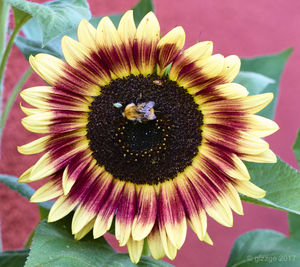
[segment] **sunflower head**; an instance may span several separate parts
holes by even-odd
[[[75,209],[72,224],[72,231],[76,239],[80,239],[93,229],[94,239],[104,235],[110,228],[115,216],[115,236],[121,246],[127,245],[131,259],[135,264],[139,260],[146,240],[152,256],[156,259],[166,256],[173,260],[184,242],[188,223],[202,242],[212,243],[207,232],[207,215],[226,226],[233,226],[232,210],[239,214],[244,213],[238,192],[254,198],[264,197],[265,192],[250,182],[250,177],[243,161],[264,162],[275,162],[276,158],[266,142],[260,138],[270,135],[278,129],[277,123],[254,114],[263,109],[272,99],[272,93],[249,96],[246,88],[233,82],[240,69],[240,59],[236,56],[212,55],[213,45],[210,41],[200,42],[184,50],[185,33],[182,27],[176,27],[161,38],[159,24],[153,12],[148,13],[136,28],[131,10],[123,15],[117,30],[108,17],[103,17],[96,30],[87,20],[82,20],[78,27],[78,42],[66,36],[62,40],[62,49],[66,62],[45,53],[30,57],[30,65],[49,85],[25,89],[20,96],[34,108],[21,107],[27,116],[21,121],[25,128],[33,132],[47,134],[42,137],[18,148],[22,154],[44,153],[38,161],[21,175],[19,182],[30,182],[46,178],[50,180],[35,192],[30,201],[38,202],[56,199],[50,211],[48,221],[52,222],[60,219]]]

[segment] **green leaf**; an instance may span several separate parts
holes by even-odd
[[[245,201],[264,206],[279,209],[298,214],[300,214],[300,173],[286,163],[282,161],[278,158],[278,162],[273,164],[269,164],[247,163],[246,165],[250,173],[252,182],[263,189],[267,192],[265,197],[261,199],[255,199],[241,195],[241,199]]]
[[[40,220],[43,220],[48,218],[49,211],[50,210],[43,207],[39,206]]]
[[[37,20],[40,26],[43,33],[42,42],[43,45],[46,45],[49,41],[53,39],[58,35],[68,31],[72,28],[76,28],[81,19],[90,19],[91,15],[88,4],[85,0],[57,0],[48,2],[41,4],[31,2],[23,0],[5,0],[15,8],[20,10],[30,15]]]
[[[295,239],[299,241],[300,241],[300,216],[295,214],[289,213],[288,216],[289,225],[290,237]]]
[[[293,150],[296,157],[298,164],[299,169],[300,167],[300,128],[298,131],[297,137],[294,144],[293,145]]]
[[[31,18],[31,15],[18,9],[14,7],[12,7],[14,15],[15,28],[17,25],[21,25],[23,24]]]
[[[63,59],[63,54],[62,56],[61,48],[56,46],[61,42],[56,40],[56,38],[43,47],[42,48],[42,43],[38,41],[29,39],[25,37],[19,35],[15,40],[15,43],[27,60],[28,60],[30,55],[34,56],[39,53],[46,53],[62,59]]]
[[[39,53],[47,53],[59,58],[64,59],[61,47],[61,41],[62,37],[66,35],[74,39],[77,39],[77,29],[71,29],[64,33],[60,34],[53,39],[44,46],[42,44],[42,31],[40,26],[36,19],[32,19],[26,23],[22,29],[23,33],[24,33],[25,37],[19,35],[14,42],[28,60],[29,56],[32,55],[34,56]]]
[[[300,267],[300,242],[289,238],[280,233],[269,230],[256,230],[247,233],[239,237],[235,242],[228,262],[226,266],[229,267],[262,267],[266,266],[279,267]]]
[[[34,189],[27,184],[25,183],[19,183],[17,180],[19,179],[16,177],[4,174],[0,174],[0,183],[2,183],[7,186],[11,189],[18,192],[21,196],[25,197],[29,200],[35,191]],[[44,202],[37,204],[41,207],[48,210],[51,208],[52,204],[52,202],[46,201],[48,202]]]
[[[275,82],[275,80],[268,77],[264,75],[258,73],[245,71],[240,71],[238,75],[235,80],[235,82],[240,84],[244,86],[250,90],[250,95],[260,94],[265,90],[268,85],[276,83]]]
[[[288,216],[289,226],[290,234],[291,238],[294,238],[300,241],[300,216],[295,214],[289,213]],[[297,137],[293,146],[293,150],[295,154],[296,158],[298,162],[298,166],[300,167],[300,128],[298,131]]]
[[[0,267],[23,267],[29,252],[29,249],[22,249],[24,250],[7,251],[0,253]]]
[[[148,12],[153,11],[154,11],[152,0],[140,0],[137,4],[137,5],[132,8],[136,25],[138,25],[142,19]],[[109,15],[110,18],[116,27],[117,27],[123,14],[123,13],[119,14],[115,14]],[[97,27],[98,24],[102,17],[103,16],[99,17],[93,17],[90,21],[91,24],[95,27]]]
[[[122,253],[118,253],[120,254],[115,253],[115,254],[107,258],[105,262],[103,264],[95,265],[98,267],[137,267],[135,266],[142,267],[170,267],[174,265],[172,265],[163,261],[155,260],[151,258],[146,256],[142,256],[138,264],[133,264],[130,260],[128,254]]]
[[[131,262],[127,254],[119,254],[114,251],[105,240],[103,237],[96,239],[92,238],[91,234],[79,241],[74,240],[74,236],[70,232],[69,228],[71,223],[71,217],[69,217],[54,223],[49,224],[44,221],[42,221],[36,229],[32,245],[28,259],[24,267],[46,266],[91,267],[118,267],[128,267],[141,266],[139,267],[154,266],[168,267],[172,265],[160,261],[156,261],[149,257],[142,256],[141,261],[136,265]]]
[[[290,48],[278,54],[266,56],[251,58],[242,59],[241,71],[252,72],[263,75],[275,81],[275,83],[272,83],[266,86],[260,93],[273,92],[274,98],[272,102],[263,110],[258,115],[273,119],[279,90],[279,83],[282,72],[285,64],[287,60],[291,54],[294,49]],[[251,94],[255,94],[258,88],[253,88],[247,87]]]
[[[134,18],[136,25],[138,25],[142,19],[148,12],[153,11],[154,11],[154,8],[152,0],[140,0],[138,4],[134,7],[133,8]]]
[[[18,36],[15,41],[15,43],[27,59],[27,61],[30,55],[35,55],[39,53],[47,53],[62,59],[64,58],[62,53],[61,46],[61,40],[64,35],[67,35],[74,39],[77,39],[77,29],[73,28],[57,36],[43,47],[42,43],[43,33],[38,21],[34,18],[27,22],[22,29],[25,36]],[[138,23],[140,22],[141,18],[153,9],[152,0],[142,0],[133,8],[135,16],[137,16],[136,21]],[[114,24],[117,26],[123,14],[115,14],[113,15],[109,15]],[[93,17],[90,21],[91,24],[96,27],[102,17]]]

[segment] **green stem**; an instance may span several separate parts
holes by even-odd
[[[20,90],[23,86],[24,84],[31,75],[33,71],[30,66],[15,86],[12,92],[7,101],[2,114],[0,122],[0,132],[2,128],[3,129],[4,126],[11,108]]]
[[[28,19],[29,18],[25,17],[24,18],[20,23],[19,25],[15,25],[15,27],[11,35],[5,50],[3,56],[0,67],[0,81],[4,80],[3,79],[5,68],[9,54],[12,48],[15,38],[20,30],[24,24],[24,23],[28,21]]]
[[[32,241],[35,233],[35,228],[31,233],[24,247],[25,248],[30,248],[31,246]]]
[[[146,239],[145,238],[143,250],[142,253],[142,255],[146,256],[150,256],[150,252],[148,244]]]
[[[15,25],[14,29],[10,37],[4,52],[3,56],[1,60],[0,71],[0,115],[2,111],[2,98],[3,88],[4,78],[5,68],[7,63],[8,57],[12,48],[14,41],[17,35],[21,29],[24,24],[31,18],[29,15],[25,15]],[[2,0],[1,0],[2,2],[4,1]],[[15,21],[16,23],[16,18]],[[1,131],[0,133],[1,136]]]
[[[2,57],[6,44],[6,36],[8,27],[9,9],[9,4],[2,0],[0,2],[0,59],[1,61]]]

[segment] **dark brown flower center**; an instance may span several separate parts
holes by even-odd
[[[95,98],[91,105],[91,110],[87,127],[87,136],[90,141],[89,145],[98,164],[102,166],[116,178],[132,182],[136,184],[155,184],[174,178],[187,167],[198,152],[198,148],[201,143],[201,135],[202,115],[192,97],[184,88],[178,86],[176,82],[170,80],[166,77],[159,77],[153,74],[146,77],[141,75],[137,76],[132,75],[126,78],[113,80],[110,84],[101,89],[101,94]],[[148,117],[139,120],[124,112],[127,106],[135,108],[144,103],[151,103],[155,112],[155,119]],[[143,109],[141,116],[149,116]]]

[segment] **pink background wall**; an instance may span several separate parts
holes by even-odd
[[[299,88],[300,52],[300,14],[300,0],[294,0],[195,0],[178,1],[172,0],[154,0],[156,13],[161,25],[161,30],[164,34],[175,26],[182,25],[187,33],[187,47],[200,40],[210,40],[214,42],[215,52],[226,55],[236,54],[242,57],[249,57],[278,52],[291,46],[295,49],[284,71],[281,82],[281,90],[275,119],[282,129],[268,139],[273,150],[284,160],[296,167],[296,161],[291,150],[300,122]],[[245,216],[235,216],[233,228],[226,228],[217,224],[211,220],[209,221],[208,230],[215,244],[213,247],[200,242],[193,233],[189,230],[186,242],[173,262],[174,266],[224,266],[226,262],[235,239],[241,234],[247,231],[258,228],[270,228],[288,234],[288,227],[286,214],[282,212],[258,207],[245,203]],[[38,211],[35,205],[31,204],[16,193],[0,185],[0,216],[4,249],[17,249],[22,247],[34,226],[38,221]],[[21,125],[20,120],[23,116],[19,106],[19,97],[10,116],[3,135],[2,156],[0,167],[2,172],[18,176],[35,162],[38,157],[18,155],[15,146],[24,144],[36,138],[36,135],[27,132]],[[111,13],[117,13],[122,12],[134,5],[137,0],[100,0],[89,0],[93,16]],[[19,77],[27,68],[28,64],[19,51],[15,47],[9,61],[5,83],[6,97]],[[39,85],[43,82],[34,74],[27,83],[25,87]],[[42,183],[36,183],[32,185],[36,187]]]

